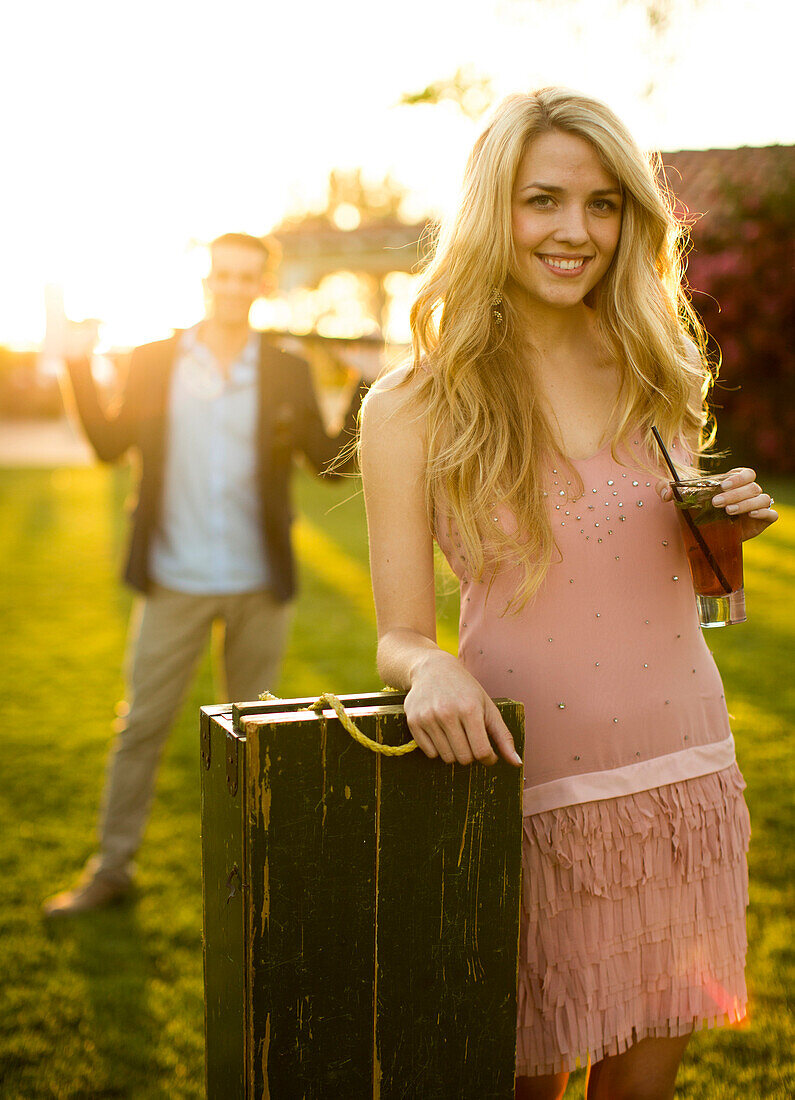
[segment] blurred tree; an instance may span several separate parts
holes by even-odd
[[[675,14],[685,8],[699,5],[703,0],[618,0],[620,7],[635,7],[643,10],[651,30],[662,35],[668,29]],[[583,7],[592,9],[593,5],[587,0],[503,0],[504,8],[514,14],[523,10],[529,11],[535,7],[553,5],[557,8],[567,6],[572,8]]]
[[[475,74],[471,66],[459,67],[451,77],[434,81],[419,91],[404,93],[398,102],[402,105],[437,104],[446,101],[454,103],[467,118],[476,119],[484,115],[494,104],[494,95],[491,78]],[[675,15],[684,8],[699,6],[703,0],[618,0],[619,6],[624,8],[639,7],[644,11],[650,31],[657,40],[664,38],[670,29]],[[533,9],[555,5],[556,10],[565,7],[571,8],[573,29],[579,33],[583,30],[578,8],[585,13],[593,11],[590,0],[503,0],[503,8],[512,20],[532,17]],[[653,94],[656,85],[652,78],[648,83],[644,93],[647,97]],[[667,64],[672,58],[665,58]]]
[[[458,68],[451,78],[436,81],[417,92],[404,94],[399,101],[401,105],[436,104],[446,100],[455,103],[468,118],[476,119],[485,113],[493,103],[493,93],[490,78],[476,76],[470,67]]]

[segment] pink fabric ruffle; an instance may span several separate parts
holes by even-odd
[[[751,826],[743,797],[744,781],[736,764],[723,771],[633,794],[530,815],[524,819],[522,921],[520,947],[517,1046],[517,1075],[530,1076],[562,1071],[621,1052],[645,1037],[681,1036],[701,1027],[737,1022],[745,1015],[745,909],[748,903],[747,852]]]

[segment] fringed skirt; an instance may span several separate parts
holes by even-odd
[[[522,910],[518,994],[517,1075],[532,1076],[564,1071],[620,1053],[642,1038],[682,1036],[701,1027],[736,1022],[745,1016],[745,912],[748,897],[747,852],[751,826],[742,792],[746,785],[736,765],[720,772],[630,795],[530,815],[524,819]]]

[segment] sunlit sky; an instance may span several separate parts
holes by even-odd
[[[102,318],[105,344],[126,345],[157,337],[201,315],[199,276],[204,257],[194,244],[229,229],[266,233],[290,210],[321,202],[329,169],[361,166],[374,178],[390,172],[413,192],[417,210],[442,210],[452,201],[469,147],[483,124],[466,119],[453,105],[399,107],[399,96],[450,76],[462,66],[491,79],[497,100],[510,92],[558,82],[603,98],[623,117],[643,145],[666,150],[793,143],[795,126],[788,87],[792,64],[786,9],[775,0],[671,0],[671,20],[664,32],[651,32],[641,0],[482,0],[469,7],[457,0],[337,1],[193,0],[30,0],[6,8],[0,26],[4,47],[0,76],[3,182],[0,205],[0,343],[23,345],[42,339],[45,285],[63,285],[69,316]]]

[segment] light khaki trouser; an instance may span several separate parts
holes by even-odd
[[[129,712],[109,758],[99,826],[100,851],[90,862],[91,871],[123,883],[130,879],[131,861],[140,844],[152,798],[156,775],[163,747],[215,621],[223,623],[223,673],[227,679],[222,701],[255,700],[262,691],[273,689],[289,626],[290,605],[277,602],[268,591],[218,596],[190,595],[156,586],[138,602],[131,618],[127,657]]]

